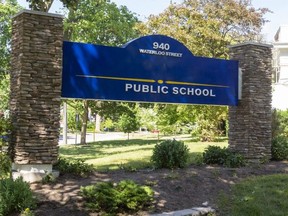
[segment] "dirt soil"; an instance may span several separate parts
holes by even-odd
[[[135,180],[139,184],[147,184],[153,188],[155,192],[155,196],[156,200],[154,209],[149,212],[140,212],[136,215],[146,215],[156,213],[166,212],[185,209],[195,207],[200,207],[207,201],[209,206],[217,210],[217,200],[220,192],[228,194],[232,185],[248,177],[281,173],[288,173],[288,162],[270,162],[270,163],[234,169],[215,166],[191,166],[187,168],[172,171],[164,169],[158,170],[142,170],[135,172],[131,172],[123,170],[104,172],[95,172],[88,177],[84,178],[67,175],[61,175],[55,183],[44,185],[40,183],[31,184],[31,188],[36,194],[39,199],[38,207],[35,212],[36,215],[43,216],[95,216],[101,214],[95,213],[89,213],[84,206],[83,199],[78,195],[80,187],[103,181],[109,181],[118,182],[125,179]]]

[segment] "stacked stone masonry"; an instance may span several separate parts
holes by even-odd
[[[52,164],[57,161],[58,153],[59,126],[60,118],[61,73],[62,65],[63,18],[57,15],[53,16],[30,11],[23,11],[12,19],[12,56],[10,108],[10,113],[12,120],[13,129],[11,142],[12,150],[14,157],[14,163],[19,164]]]
[[[271,111],[272,91],[272,56],[271,47],[272,46],[252,43],[248,43],[241,45],[237,45],[230,48],[230,53],[231,59],[239,60],[239,66],[242,70],[242,78],[243,82],[242,89],[242,97],[237,107],[229,107],[229,147],[234,150],[243,154],[248,159],[252,161],[258,161],[271,158],[271,121],[272,115]]]

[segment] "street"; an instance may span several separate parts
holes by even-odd
[[[86,137],[86,141],[87,143],[92,142],[109,140],[126,139],[127,139],[127,134],[125,134],[122,132],[109,132],[105,133],[87,133]],[[67,144],[79,144],[80,142],[80,133],[77,134],[69,133],[67,135]],[[60,137],[59,141],[59,145],[63,145],[63,134],[61,134]],[[76,140],[76,136],[77,138],[77,143]]]

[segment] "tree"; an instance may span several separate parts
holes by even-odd
[[[152,34],[161,34],[170,36],[178,40],[187,46],[191,50],[194,55],[228,59],[228,45],[239,43],[246,41],[253,41],[261,39],[259,35],[262,27],[266,21],[263,17],[269,10],[265,8],[256,9],[250,5],[250,0],[185,0],[180,4],[172,4],[162,13],[158,15],[153,15],[148,18],[147,22],[138,24],[137,28],[143,35]],[[188,120],[193,123],[197,122],[199,132],[201,137],[206,136],[205,139],[209,139],[218,133],[218,129],[219,121],[226,121],[227,117],[227,107],[205,106],[183,106],[182,108],[170,106],[164,106],[160,113],[161,119],[157,120],[161,127],[171,125],[170,129],[174,127],[179,128],[179,124],[186,124]]]
[[[11,22],[11,17],[19,11],[20,11],[21,7],[18,5],[16,0],[7,0],[3,2],[1,0],[0,3],[0,113],[3,112],[8,109],[9,94],[10,88],[10,78],[9,74],[10,64],[9,66],[10,61],[11,45],[10,46],[11,40],[12,29]]]
[[[134,13],[128,10],[127,6],[123,6],[117,7],[116,3],[112,3],[108,0],[83,0],[85,1],[80,1],[76,10],[71,10],[69,13],[67,18],[64,23],[64,28],[69,40],[111,46],[118,46],[122,45],[138,36],[138,33],[133,29],[138,20]]]
[[[157,113],[153,108],[147,107],[139,107],[137,110],[137,116],[140,122],[140,126],[143,127],[144,127],[150,131],[157,129]]]
[[[55,0],[25,0],[29,3],[29,7],[33,10],[47,12],[49,11],[54,1]],[[80,0],[60,0],[63,4],[66,7],[71,9],[75,9],[76,8],[79,1]]]
[[[130,112],[122,114],[120,118],[118,123],[119,127],[123,132],[128,134],[128,141],[129,139],[129,135],[130,133],[135,131],[139,129],[140,125],[139,121],[134,112]]]
[[[266,8],[262,8],[256,9],[250,5],[250,0],[185,0],[180,4],[172,4],[162,13],[158,15],[151,15],[146,23],[140,23],[137,28],[142,34],[147,34],[156,33],[170,36],[180,41],[184,44],[191,50],[193,54],[200,56],[223,58],[228,58],[228,45],[239,43],[246,41],[255,41],[259,35],[262,27],[267,20],[263,19],[264,14],[270,11]]]
[[[11,17],[19,11],[20,11],[21,7],[18,5],[16,0],[7,0],[3,2],[1,0],[0,3],[0,74],[7,74],[10,61],[10,57],[11,47],[10,43],[11,43],[12,28],[11,23]]]
[[[125,44],[128,41],[138,36],[136,31],[132,30],[138,21],[137,17],[124,6],[117,7],[117,4],[104,0],[85,0],[79,2],[76,8],[69,11],[68,17],[64,23],[65,38],[74,41],[113,46],[117,46]],[[107,104],[110,105],[111,103],[114,108],[121,106],[122,102],[117,104],[114,102],[107,103],[103,102],[95,102],[89,101],[89,102],[83,101],[85,110],[82,111],[83,115],[82,116],[81,143],[85,144],[88,108],[91,107],[93,113],[97,113],[101,112],[103,105]],[[116,113],[119,113],[118,109]]]

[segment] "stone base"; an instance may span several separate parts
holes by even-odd
[[[24,181],[31,183],[34,182],[38,182],[42,180],[47,174],[52,174],[56,179],[59,175],[59,171],[53,170],[52,169],[52,164],[14,164],[13,162],[12,167],[12,178],[15,179],[22,177]]]

